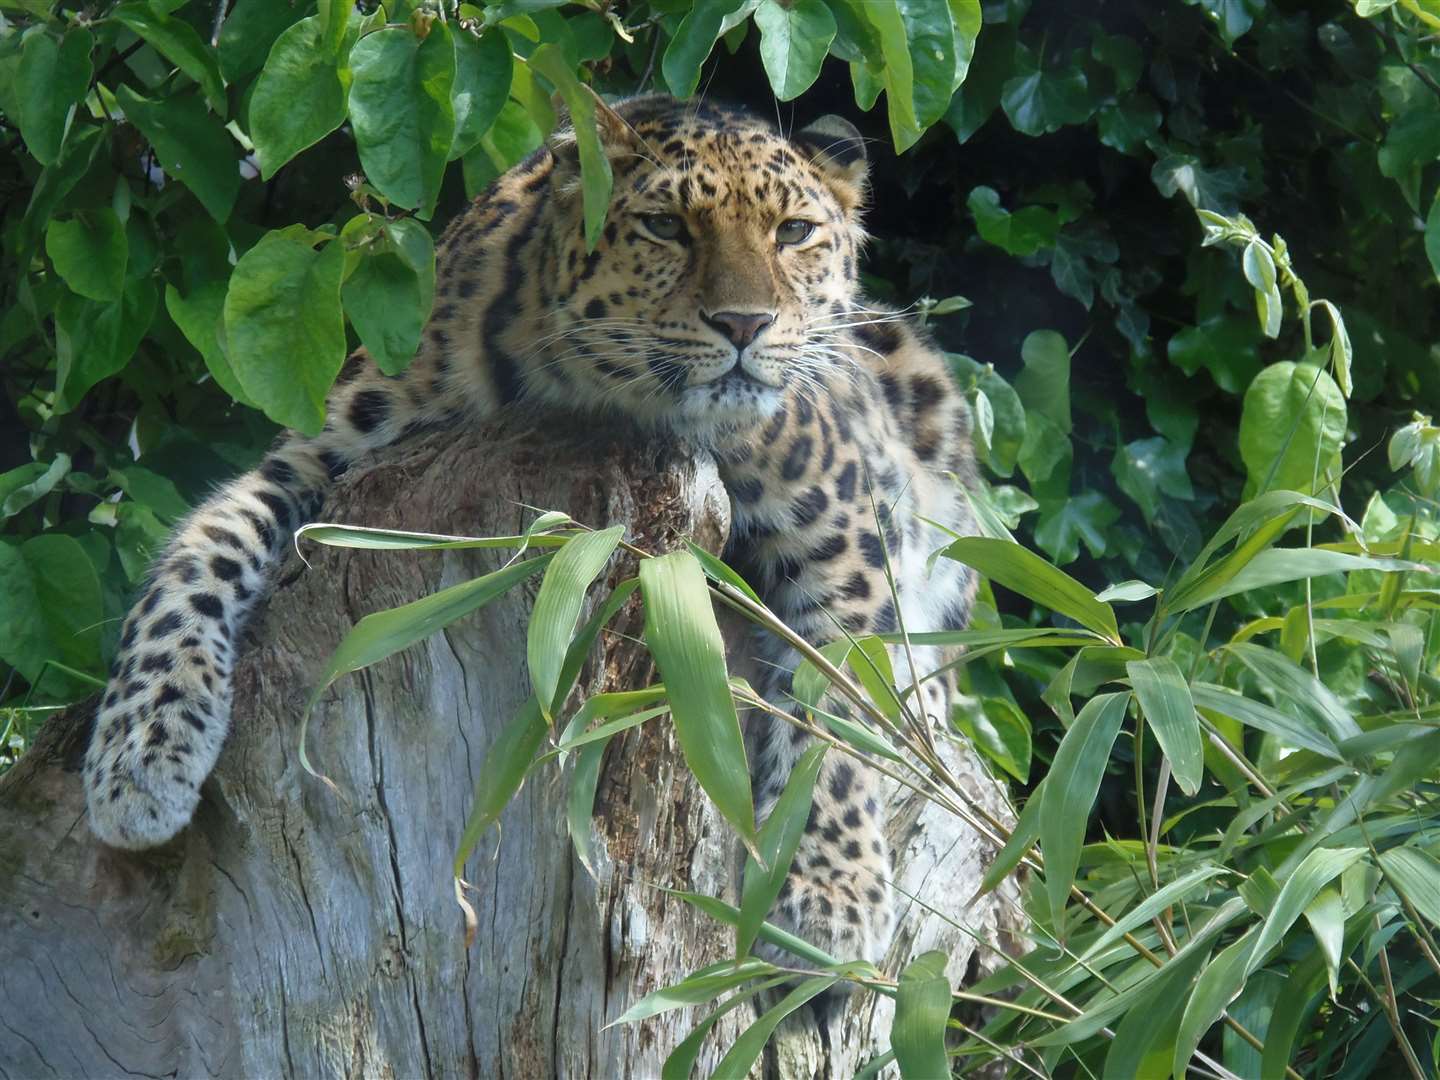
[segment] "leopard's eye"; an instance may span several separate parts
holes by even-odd
[[[776,228],[776,241],[782,245],[795,245],[803,242],[811,236],[816,227],[814,223],[801,219],[787,219]]]
[[[682,238],[685,234],[684,222],[679,215],[666,213],[650,213],[640,215],[640,219],[644,226],[656,239],[665,240],[674,240]]]

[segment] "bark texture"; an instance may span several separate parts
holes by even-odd
[[[653,722],[614,740],[595,806],[596,878],[575,860],[563,819],[568,777],[550,768],[531,779],[466,866],[480,933],[467,951],[449,869],[487,748],[528,695],[524,626],[538,580],[414,648],[338,683],[325,694],[310,725],[311,760],[340,787],[340,797],[299,769],[296,736],[304,702],[343,633],[356,619],[499,567],[506,552],[376,553],[310,547],[308,570],[295,560],[251,628],[251,647],[236,671],[235,728],[192,826],[166,847],[138,855],[104,849],[87,831],[78,768],[94,707],[73,709],[49,722],[29,754],[0,781],[0,1077],[656,1077],[667,1054],[705,1012],[682,1008],[639,1024],[605,1028],[640,996],[728,953],[730,933],[654,886],[665,885],[734,899],[737,855],[726,828],[688,774],[668,724]],[[712,465],[668,446],[620,443],[569,445],[512,421],[508,426],[414,443],[344,480],[324,513],[328,521],[475,535],[515,532],[531,515],[522,506],[563,509],[592,526],[624,521],[637,545],[665,551],[689,536],[718,551],[727,527],[728,501]],[[947,917],[910,906],[891,956],[891,967],[930,947],[948,951],[956,980],[998,962],[965,932],[1002,944],[1020,927],[1013,889],[966,904],[993,850],[974,833],[916,800],[898,800],[891,822],[899,885]],[[858,998],[826,1040],[806,1014],[785,1025],[763,1064],[770,1077],[846,1076],[887,1045],[889,1002]],[[652,678],[633,603],[601,642],[580,680],[583,694],[642,686]],[[706,1076],[755,1013],[742,1006],[717,1024],[699,1061]],[[972,759],[952,748],[952,765],[994,813],[1008,815],[1001,796]],[[634,570],[612,565],[611,582]]]

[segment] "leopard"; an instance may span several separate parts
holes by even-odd
[[[448,226],[437,247],[435,303],[413,361],[399,374],[383,374],[362,348],[351,355],[330,393],[320,433],[283,432],[256,468],[223,485],[176,527],[127,617],[82,768],[90,828],[105,845],[137,851],[166,843],[189,823],[230,729],[233,675],[247,617],[266,594],[298,528],[321,508],[328,488],[365,458],[428,426],[473,424],[521,407],[624,424],[712,455],[731,500],[731,532],[724,556],[782,621],[816,646],[854,636],[961,628],[968,620],[976,581],[962,563],[929,557],[951,537],[976,531],[969,493],[977,483],[970,411],[939,349],[911,313],[876,305],[860,287],[871,166],[865,139],[851,121],[829,115],[790,133],[739,107],[649,95],[595,105],[595,130],[613,179],[602,231],[587,241],[579,139],[569,123],[484,191]],[[883,789],[872,760],[830,749],[823,758],[804,832],[769,919],[836,957],[880,961],[889,943],[895,919]],[[755,642],[759,691],[776,709],[748,711],[745,731],[758,822],[767,819],[814,734],[780,716],[802,716],[791,686],[800,656],[776,637],[761,635]],[[920,644],[895,659],[932,723],[945,723],[953,690],[943,678],[918,678],[944,665],[940,648]]]

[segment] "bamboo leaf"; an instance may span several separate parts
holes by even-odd
[[[891,1044],[903,1080],[924,1080],[951,1075],[945,1040],[951,1004],[951,988],[946,972],[946,954],[935,949],[913,959],[900,975],[896,997],[895,1015],[891,1032]]]
[[[1163,656],[1127,662],[1126,667],[1138,702],[1172,768],[1177,783],[1186,795],[1195,795],[1203,778],[1204,766],[1198,717],[1185,677],[1173,659]]]
[[[1278,945],[1286,933],[1324,886],[1337,877],[1366,853],[1364,848],[1321,848],[1310,852],[1284,882],[1264,922],[1246,968],[1247,975],[1263,963],[1271,949]]]
[[[1380,867],[1389,881],[1414,907],[1419,914],[1434,926],[1440,926],[1440,862],[1428,852],[1418,848],[1405,846],[1394,848],[1381,853],[1379,857]]]
[[[775,974],[779,969],[767,962],[752,957],[741,960],[717,962],[697,970],[676,984],[651,992],[633,1005],[607,1027],[625,1023],[633,1023],[677,1008],[706,1002],[731,989],[751,980]]]
[[[1203,1036],[1218,1019],[1226,1007],[1244,988],[1249,960],[1257,943],[1257,935],[1253,929],[1220,952],[1201,973],[1187,1003],[1176,1040],[1173,1058],[1173,1071],[1176,1076],[1187,1076],[1189,1063]]]
[[[577,535],[555,554],[541,584],[528,627],[527,656],[533,688],[547,721],[552,721],[552,710],[560,703],[557,697],[561,667],[575,630],[587,591],[608,562],[624,533],[624,526],[615,526],[604,531]]]
[[[776,1005],[764,1014],[742,1034],[716,1067],[712,1075],[717,1080],[745,1080],[773,1032],[782,1020],[804,1004],[833,986],[839,980],[837,975],[811,977],[802,982]]]

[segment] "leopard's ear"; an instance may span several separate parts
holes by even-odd
[[[849,121],[837,115],[825,115],[792,135],[792,141],[808,154],[812,162],[841,189],[839,193],[843,195],[853,194],[854,204],[863,200],[868,178],[868,162],[864,138],[859,130]]]

